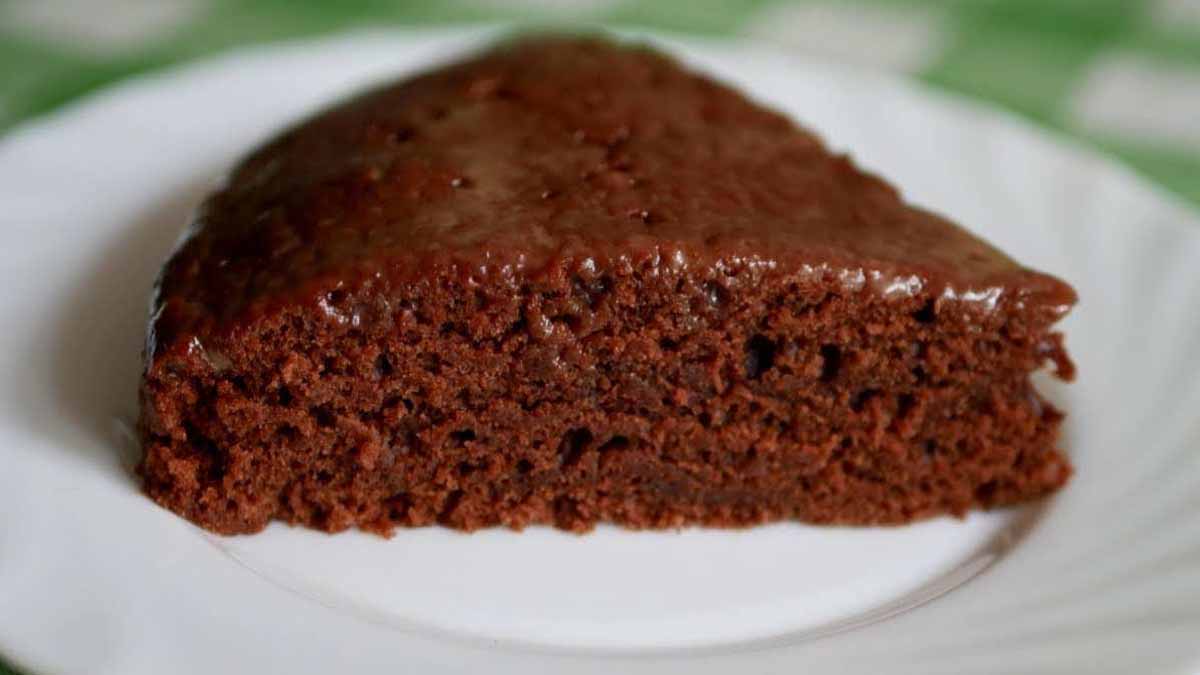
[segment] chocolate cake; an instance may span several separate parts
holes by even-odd
[[[220,534],[254,532],[276,519],[331,531],[355,527],[377,532],[436,523],[464,529],[544,523],[581,531],[603,521],[633,527],[742,526],[782,519],[841,524],[888,524],[1029,500],[1063,486],[1072,468],[1054,444],[1062,415],[1031,388],[1030,373],[1049,363],[1067,379],[1073,369],[1053,325],[1076,301],[1068,284],[1023,266],[944,218],[905,203],[897,191],[778,114],[650,49],[591,38],[542,37],[503,44],[482,55],[359,95],[296,126],[249,155],[202,207],[187,237],[163,269],[154,301],[140,396],[144,489],[156,502]]]

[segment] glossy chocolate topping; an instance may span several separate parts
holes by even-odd
[[[1061,314],[1075,301],[1073,290],[1056,279],[1025,269],[989,245],[936,215],[906,205],[892,187],[829,151],[814,137],[781,116],[653,51],[591,39],[544,38],[501,46],[476,58],[366,93],[294,127],[246,159],[202,209],[188,240],[170,261],[161,280],[155,325],[160,350],[205,331],[228,329],[284,300],[317,301],[332,289],[366,280],[384,285],[410,283],[432,265],[452,265],[466,275],[534,276],[562,261],[597,267],[638,260],[679,267],[753,263],[790,274],[839,280],[848,291],[906,295],[921,292],[987,309],[1017,297],[1020,308]]]

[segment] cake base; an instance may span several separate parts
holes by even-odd
[[[513,292],[510,284],[469,282],[449,271],[401,296],[345,289],[319,299],[324,312],[293,309],[266,318],[220,351],[197,343],[160,378],[144,387],[145,488],[157,502],[218,533],[254,532],[274,518],[335,532],[354,526],[384,534],[396,526],[439,524],[465,529],[543,524],[584,531],[602,520],[631,527],[742,526],[783,519],[842,524],[891,524],[1035,498],[1062,485],[1071,473],[1069,462],[1053,447],[1061,415],[1032,391],[1027,374],[1048,358],[1070,370],[1058,339],[1012,311],[977,312],[921,294],[899,299],[842,292],[831,278],[801,280],[747,265],[674,272],[654,265],[658,253],[640,266],[597,272],[592,262],[564,260],[555,270]],[[404,306],[395,321],[369,320],[372,310]]]

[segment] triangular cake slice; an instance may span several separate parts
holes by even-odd
[[[254,532],[274,519],[335,531],[440,523],[464,529],[546,523],[578,530],[607,521],[633,527],[740,526],[783,519],[820,523],[889,524],[1037,498],[1063,485],[1072,469],[1055,445],[1061,414],[1035,393],[1028,376],[1048,362],[1069,379],[1072,368],[1053,325],[1076,301],[1069,285],[1019,264],[947,220],[906,204],[893,189],[785,118],[647,48],[584,38],[536,38],[502,45],[487,53],[350,99],[289,130],[248,157],[200,210],[189,236],[166,265],[155,298],[141,395],[144,486],[155,501],[217,533]]]

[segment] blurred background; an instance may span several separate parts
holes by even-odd
[[[122,78],[241,45],[311,36],[370,26],[435,26],[496,21],[547,24],[632,26],[770,44],[801,56],[838,60],[908,74],[931,84],[999,105],[1118,157],[1163,186],[1200,205],[1200,0],[445,0],[0,0],[0,135],[17,124]]]
[[[244,45],[314,36],[366,27],[437,26],[486,22],[628,26],[758,43],[794,53],[796,57],[836,60],[899,73],[1009,110],[1116,157],[1159,184],[1200,206],[1200,0],[323,0],[0,0],[0,138],[22,123],[122,79]],[[0,661],[0,675],[10,672]]]

